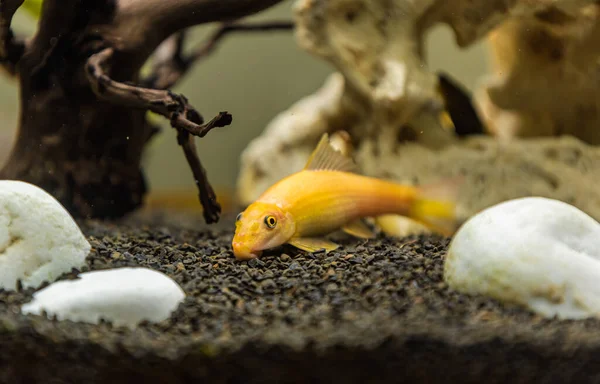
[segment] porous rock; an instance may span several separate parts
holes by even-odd
[[[17,289],[19,279],[23,287],[37,287],[45,281],[52,282],[62,274],[83,266],[90,250],[91,246],[73,219],[63,206],[52,196],[37,186],[25,182],[9,180],[0,180],[0,287],[4,289]]]
[[[475,137],[464,140],[440,150],[434,150],[415,143],[406,143],[398,146],[396,153],[385,156],[375,156],[377,149],[375,145],[364,146],[356,155],[357,161],[362,167],[362,172],[369,175],[409,183],[425,184],[438,182],[445,179],[462,176],[464,181],[459,191],[457,205],[458,220],[463,221],[484,209],[505,201],[522,197],[537,196],[555,199],[571,204],[600,221],[600,200],[597,193],[598,183],[600,179],[600,149],[569,136],[557,138],[546,138],[514,139],[508,144],[490,137]]]
[[[450,287],[463,293],[485,295],[507,303],[522,305],[543,316],[576,319],[600,315],[600,290],[598,283],[600,276],[600,223],[577,208],[557,200],[538,197],[528,197],[504,202],[487,209],[468,220],[457,232],[450,244],[444,266],[444,278]]]
[[[518,135],[534,136],[567,133],[595,143],[600,137],[592,127],[597,126],[600,104],[598,81],[600,25],[600,5],[595,0],[521,1],[411,0],[296,0],[297,43],[308,52],[327,61],[343,74],[348,84],[345,93],[359,97],[366,113],[374,123],[368,130],[400,134],[415,117],[429,109],[430,114],[435,114],[435,104],[439,102],[436,76],[427,67],[424,45],[426,34],[434,26],[443,23],[453,29],[459,47],[464,48],[489,35],[495,58],[493,75],[484,83],[478,98],[490,130],[503,136]],[[434,123],[417,122],[417,132],[438,129]],[[354,125],[364,127],[365,123],[358,119]],[[391,133],[385,140],[392,139]]]
[[[436,24],[447,23],[454,32],[458,46],[465,48],[489,34],[496,58],[495,75],[486,79],[474,99],[474,103],[489,132],[502,138],[571,135],[587,143],[596,143],[598,139],[597,123],[600,109],[597,81],[598,72],[599,4],[594,0],[560,1],[500,1],[430,0],[417,2],[408,0],[379,1],[363,0],[297,0],[295,6],[296,34],[299,47],[331,64],[338,71],[319,90],[276,117],[262,134],[247,147],[242,156],[238,187],[241,202],[247,205],[272,183],[297,170],[324,132],[348,131],[355,149],[365,154],[356,160],[366,174],[396,173],[409,174],[414,172],[394,162],[404,151],[417,156],[416,164],[438,162],[448,169],[449,153],[480,176],[479,168],[495,167],[487,161],[512,162],[495,155],[496,148],[481,155],[470,150],[471,143],[461,141],[440,122],[439,115],[444,103],[436,89],[438,82],[426,65],[423,42],[426,31]],[[535,170],[544,156],[530,163],[524,159],[538,156],[539,150],[534,150],[536,155],[518,154],[514,165],[519,167],[491,178],[517,177],[519,181],[477,181],[475,190],[480,191],[483,186],[493,188],[490,197],[480,196],[473,203],[476,210],[508,198],[519,197],[541,189],[543,195],[560,199],[567,193],[543,187],[545,177]],[[519,149],[556,147],[556,152],[571,152],[569,140],[557,139],[555,143],[546,142],[521,144],[517,139],[509,143]],[[573,172],[563,177],[550,170],[551,177],[571,183]],[[578,197],[570,197],[570,203],[587,204]],[[529,186],[520,178],[534,179],[533,186]],[[499,148],[494,143],[483,146]],[[438,156],[430,160],[423,156]],[[417,150],[410,149],[413,142]]]
[[[490,132],[504,139],[514,137],[551,136],[569,134],[596,145],[600,143],[600,53],[600,3],[586,1],[557,2],[556,6],[543,9],[528,17],[514,17],[506,21],[488,35],[493,61],[491,74],[482,79],[480,88],[476,92],[475,103]]]
[[[59,320],[79,321],[96,324],[101,320],[111,321],[112,325],[134,327],[142,321],[158,322],[167,319],[185,297],[185,293],[178,284],[165,274],[148,268],[116,268],[105,270],[88,272],[80,274],[78,280],[64,280],[56,282],[34,294],[32,301],[22,306],[22,313],[39,315],[44,311],[51,316],[55,316]]]
[[[386,155],[379,153],[376,144],[364,145],[356,151],[354,156],[362,174],[409,184],[427,184],[462,175],[464,182],[459,191],[457,205],[458,220],[463,221],[486,208],[507,200],[530,196],[539,196],[556,199],[573,205],[600,221],[600,200],[597,194],[597,183],[600,178],[600,149],[569,136],[558,138],[531,138],[513,139],[509,144],[490,137],[474,137],[462,140],[441,149],[434,149],[418,143],[408,143],[398,144],[394,152]],[[242,185],[247,201],[255,199],[270,185],[279,180],[280,175],[263,173],[260,185],[249,183]],[[290,166],[287,172],[292,173],[301,169]],[[307,152],[304,159],[298,160],[296,166],[309,157]]]
[[[333,73],[319,91],[298,101],[286,111],[275,117],[261,136],[254,139],[243,152],[240,157],[237,196],[242,203],[249,203],[270,186],[273,181],[280,179],[290,174],[292,170],[302,169],[322,134],[334,127],[343,128],[345,121],[336,121],[339,116],[351,117],[350,113],[345,113],[340,110],[347,111],[341,98],[344,90],[344,79],[339,73]],[[280,160],[285,157],[285,161]]]

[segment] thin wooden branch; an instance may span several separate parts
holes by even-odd
[[[12,19],[19,7],[23,4],[24,0],[0,0],[0,65],[11,75],[15,75],[16,71],[16,67],[24,52],[25,48],[25,43],[15,38],[11,28]]]
[[[141,80],[140,84],[148,88],[161,89],[168,89],[173,87],[181,78],[185,72],[187,72],[188,66],[183,57],[183,47],[185,39],[185,31],[181,31],[171,36],[160,45],[153,54],[153,64],[151,73],[148,77]]]
[[[232,116],[226,112],[222,112],[205,124],[201,115],[190,105],[185,97],[166,90],[157,90],[130,85],[115,81],[109,77],[104,68],[110,65],[110,60],[113,54],[113,48],[107,48],[89,57],[86,67],[86,74],[93,90],[99,98],[118,104],[152,111],[169,119],[172,125],[178,132],[178,142],[181,146],[192,171],[199,191],[200,201],[202,205],[206,222],[210,224],[218,221],[221,210],[196,151],[194,141],[194,136],[203,137],[213,128],[226,126],[232,123]]]
[[[218,115],[216,120],[203,125],[201,116],[189,103],[185,96],[166,90],[157,90],[121,83],[110,78],[106,73],[103,66],[108,64],[113,54],[113,48],[107,48],[89,57],[86,67],[86,74],[95,93],[101,98],[122,105],[149,110],[168,118],[174,128],[184,129],[195,136],[202,137],[211,129],[215,127],[221,127],[231,124],[232,118],[228,112],[222,112]]]
[[[218,222],[221,211],[221,206],[216,199],[216,195],[206,175],[206,171],[202,165],[198,155],[195,144],[194,137],[186,131],[182,129],[178,129],[178,133],[177,137],[178,143],[182,148],[187,161],[193,174],[196,185],[198,189],[200,202],[203,208],[203,215],[206,223],[209,224]]]
[[[210,55],[216,48],[221,40],[232,32],[253,32],[276,31],[288,31],[293,30],[295,24],[291,21],[271,21],[267,22],[247,23],[224,23],[209,37],[205,43],[196,48],[189,54],[184,56],[183,51],[184,38],[185,38],[184,32],[180,32],[172,36],[163,43],[156,51],[154,64],[151,76],[150,76],[141,83],[148,87],[158,89],[167,89],[173,87],[187,72],[192,65]]]

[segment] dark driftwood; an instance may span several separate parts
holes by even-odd
[[[142,205],[146,185],[140,163],[144,147],[158,129],[146,120],[146,111],[150,110],[167,118],[178,133],[177,139],[192,170],[207,223],[219,221],[220,207],[196,151],[193,137],[203,137],[213,128],[229,125],[233,120],[229,113],[223,111],[207,123],[186,97],[168,91],[193,63],[206,56],[223,36],[230,31],[290,29],[291,23],[237,24],[231,21],[264,10],[282,0],[44,0],[37,33],[29,41],[15,36],[10,29],[12,17],[24,0],[0,0],[0,64],[8,75],[18,76],[20,91],[20,116],[17,140],[6,164],[0,171],[0,179],[16,179],[31,182],[50,192],[75,216],[112,218],[121,216]],[[186,28],[208,22],[224,22],[205,47],[185,57],[181,53]],[[146,79],[139,79],[141,66],[155,53],[154,74]]]

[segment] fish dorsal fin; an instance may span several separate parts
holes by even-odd
[[[326,132],[321,138],[317,146],[310,156],[303,170],[325,170],[349,172],[357,172],[357,165],[348,157],[333,148],[330,144],[328,135]]]

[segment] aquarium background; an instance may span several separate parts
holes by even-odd
[[[298,47],[291,32],[262,32],[251,34],[233,34],[226,38],[213,54],[203,61],[196,64],[174,90],[187,96],[191,102],[206,118],[210,118],[220,111],[229,111],[235,120],[231,126],[214,130],[203,139],[197,139],[198,150],[212,183],[220,193],[230,191],[234,188],[239,167],[239,156],[250,140],[259,135],[274,116],[283,111],[299,99],[316,91],[334,68],[320,59],[312,56]],[[451,30],[445,26],[438,26],[429,32],[426,42],[427,61],[432,70],[443,70],[458,80],[469,90],[473,90],[487,69],[489,59],[485,39],[463,50],[457,47]],[[181,151],[176,144],[175,133],[164,119],[162,123],[163,131],[146,150],[145,171],[151,188],[154,192],[169,190],[184,190],[195,191],[191,172]],[[18,90],[16,81],[0,75],[0,164],[7,158],[18,119]],[[292,16],[293,1],[286,1],[247,20],[289,20]],[[17,32],[32,33],[35,29],[35,21],[21,9],[16,15],[13,25]],[[212,24],[194,28],[188,42],[189,46],[201,43],[216,26]]]

